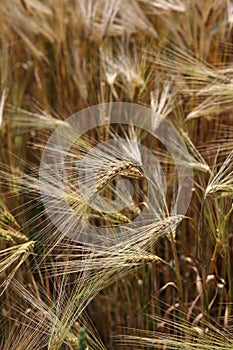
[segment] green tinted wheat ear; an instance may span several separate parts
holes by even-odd
[[[15,230],[11,228],[0,228],[0,235],[2,235],[9,238],[9,240],[12,240],[14,242],[27,242],[29,240],[28,237],[19,231]]]
[[[15,224],[18,228],[19,226],[19,225],[13,215],[11,214],[2,200],[0,200],[0,224],[2,220],[6,223],[11,223]]]
[[[2,220],[6,223],[12,223],[16,225],[18,228],[19,226],[19,225],[11,213],[7,210],[2,210],[0,213],[0,220]]]
[[[0,228],[0,240],[5,240],[9,242],[15,243],[15,241],[9,233],[9,232],[6,228],[6,230],[2,228]]]
[[[0,236],[9,241],[16,242],[26,242],[28,241],[28,237],[23,233],[19,231],[20,226],[14,217],[8,210],[6,206],[3,201],[0,200]],[[16,230],[15,226],[16,227],[18,228]]]
[[[76,214],[78,218],[82,220],[85,223],[89,222],[90,219],[94,218],[103,220],[105,224],[106,223],[113,224],[113,223],[118,224],[130,223],[131,221],[128,217],[119,212],[103,212],[92,207],[91,204],[87,203],[81,195],[77,193],[67,193],[67,192],[64,194],[66,199],[70,206]]]

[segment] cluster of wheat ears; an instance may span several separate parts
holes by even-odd
[[[4,350],[75,349],[80,350],[131,349],[233,349],[233,77],[233,4],[230,0],[1,0],[0,9],[0,271],[0,348]],[[67,141],[73,131],[66,119],[74,113],[94,105],[115,102],[125,102],[151,108],[151,129],[155,128],[161,120],[168,120],[190,153],[181,165],[191,168],[193,175],[192,195],[185,217],[172,209],[177,191],[177,169],[166,147],[142,128],[111,123],[110,117],[105,114],[105,123],[76,138],[64,160],[63,187],[58,187],[53,178],[56,168],[52,169],[49,178],[39,178],[40,159],[47,141],[56,128],[61,126]],[[80,224],[76,231],[90,226],[90,237],[101,227],[105,227],[106,243],[120,234],[121,239],[112,244],[94,245],[84,241],[72,240],[69,234],[73,224],[62,205],[58,209],[60,229],[51,221],[41,196],[41,186],[47,188],[47,198],[54,210],[61,195]],[[140,160],[139,144],[150,149],[160,165],[154,169],[149,182]],[[154,214],[154,221],[134,221],[146,207]],[[119,200],[126,205],[120,211],[112,210],[112,201]],[[85,158],[87,171],[86,176],[78,178],[78,171]],[[104,205],[91,206],[96,193],[104,200]],[[134,190],[132,197],[124,183],[129,180]],[[119,147],[110,146],[105,142],[122,140]],[[61,148],[54,151],[59,163]],[[149,199],[150,185],[153,189],[153,197]]]

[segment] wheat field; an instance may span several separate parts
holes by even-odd
[[[0,350],[67,350],[222,349],[233,349],[233,71],[233,1],[227,0],[0,0],[0,7],[0,311]],[[136,112],[148,113],[151,133],[146,126],[146,117],[135,125],[113,121],[110,116],[115,105],[122,121],[126,107]],[[185,182],[185,174],[191,174],[192,182],[189,193],[182,199],[188,203],[185,213],[180,211],[175,198],[180,196],[179,184]],[[83,116],[83,127],[86,131],[81,134],[69,120],[74,114]],[[162,122],[175,132],[165,131],[158,140],[154,136]],[[41,162],[47,153],[54,160],[46,170]],[[61,186],[57,180],[61,160],[63,164]],[[97,127],[91,114],[94,110],[101,122]],[[151,214],[150,218],[142,216],[145,211]],[[173,152],[180,157],[174,162]]]

